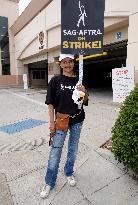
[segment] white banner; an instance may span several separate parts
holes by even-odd
[[[134,89],[134,67],[125,67],[121,68],[116,68],[112,70],[112,81],[113,97],[113,102],[118,102],[120,103],[124,101],[127,96],[129,96],[130,92]]]

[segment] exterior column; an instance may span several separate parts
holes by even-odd
[[[14,41],[14,37],[10,30],[9,31],[9,46],[10,60],[10,70],[11,76],[14,75],[16,75],[16,68],[15,70],[16,66],[16,61],[15,52]]]
[[[16,84],[21,86],[22,84],[23,86],[23,81],[24,67],[23,63],[19,60],[16,60],[16,75],[15,73],[16,77]]]
[[[138,19],[138,13],[136,13],[134,14],[129,16],[129,21],[128,34],[128,38],[127,55],[127,60],[126,62],[127,66],[134,66],[135,68],[135,83],[137,83],[138,81],[138,29],[137,25]]]
[[[60,67],[58,63],[58,59],[60,59],[58,57],[54,57],[54,66],[53,64],[54,75],[56,75],[60,74],[61,70],[60,72]]]
[[[55,57],[54,60],[54,62],[48,62],[48,83],[54,75],[56,75],[60,74],[60,68],[58,64],[57,65],[58,60],[59,59]]]

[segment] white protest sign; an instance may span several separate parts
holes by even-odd
[[[124,67],[122,68],[116,68],[112,70],[112,80],[113,96],[113,101],[116,102],[123,102],[128,95],[129,97],[130,92],[134,89],[134,67]]]

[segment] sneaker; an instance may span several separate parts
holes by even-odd
[[[40,197],[43,198],[47,198],[49,195],[51,188],[51,186],[47,185],[45,185],[42,189],[41,194],[40,192]]]
[[[75,187],[76,183],[74,176],[73,175],[68,177],[67,176],[67,181],[69,185],[73,187],[74,185]]]

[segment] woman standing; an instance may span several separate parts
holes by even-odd
[[[59,58],[60,66],[62,70],[62,75],[54,76],[49,83],[46,99],[46,104],[48,105],[50,121],[50,133],[54,133],[53,142],[51,146],[51,150],[49,158],[47,170],[45,178],[45,185],[42,190],[40,194],[41,198],[46,198],[49,194],[51,189],[54,188],[56,182],[58,171],[62,150],[66,136],[67,130],[58,129],[57,122],[55,125],[55,119],[54,115],[56,112],[56,119],[59,112],[67,116],[69,115],[69,124],[68,128],[70,132],[68,143],[68,150],[66,163],[64,169],[64,173],[67,179],[68,184],[75,187],[76,183],[73,173],[73,169],[78,149],[78,145],[81,131],[82,124],[85,118],[85,114],[84,111],[83,106],[79,110],[77,104],[73,102],[72,95],[74,90],[77,83],[79,79],[76,75],[74,71],[74,56],[70,54],[61,54]],[[77,85],[77,89],[82,92],[86,93],[86,88],[82,85]],[[87,95],[85,95],[85,101],[87,101]]]

